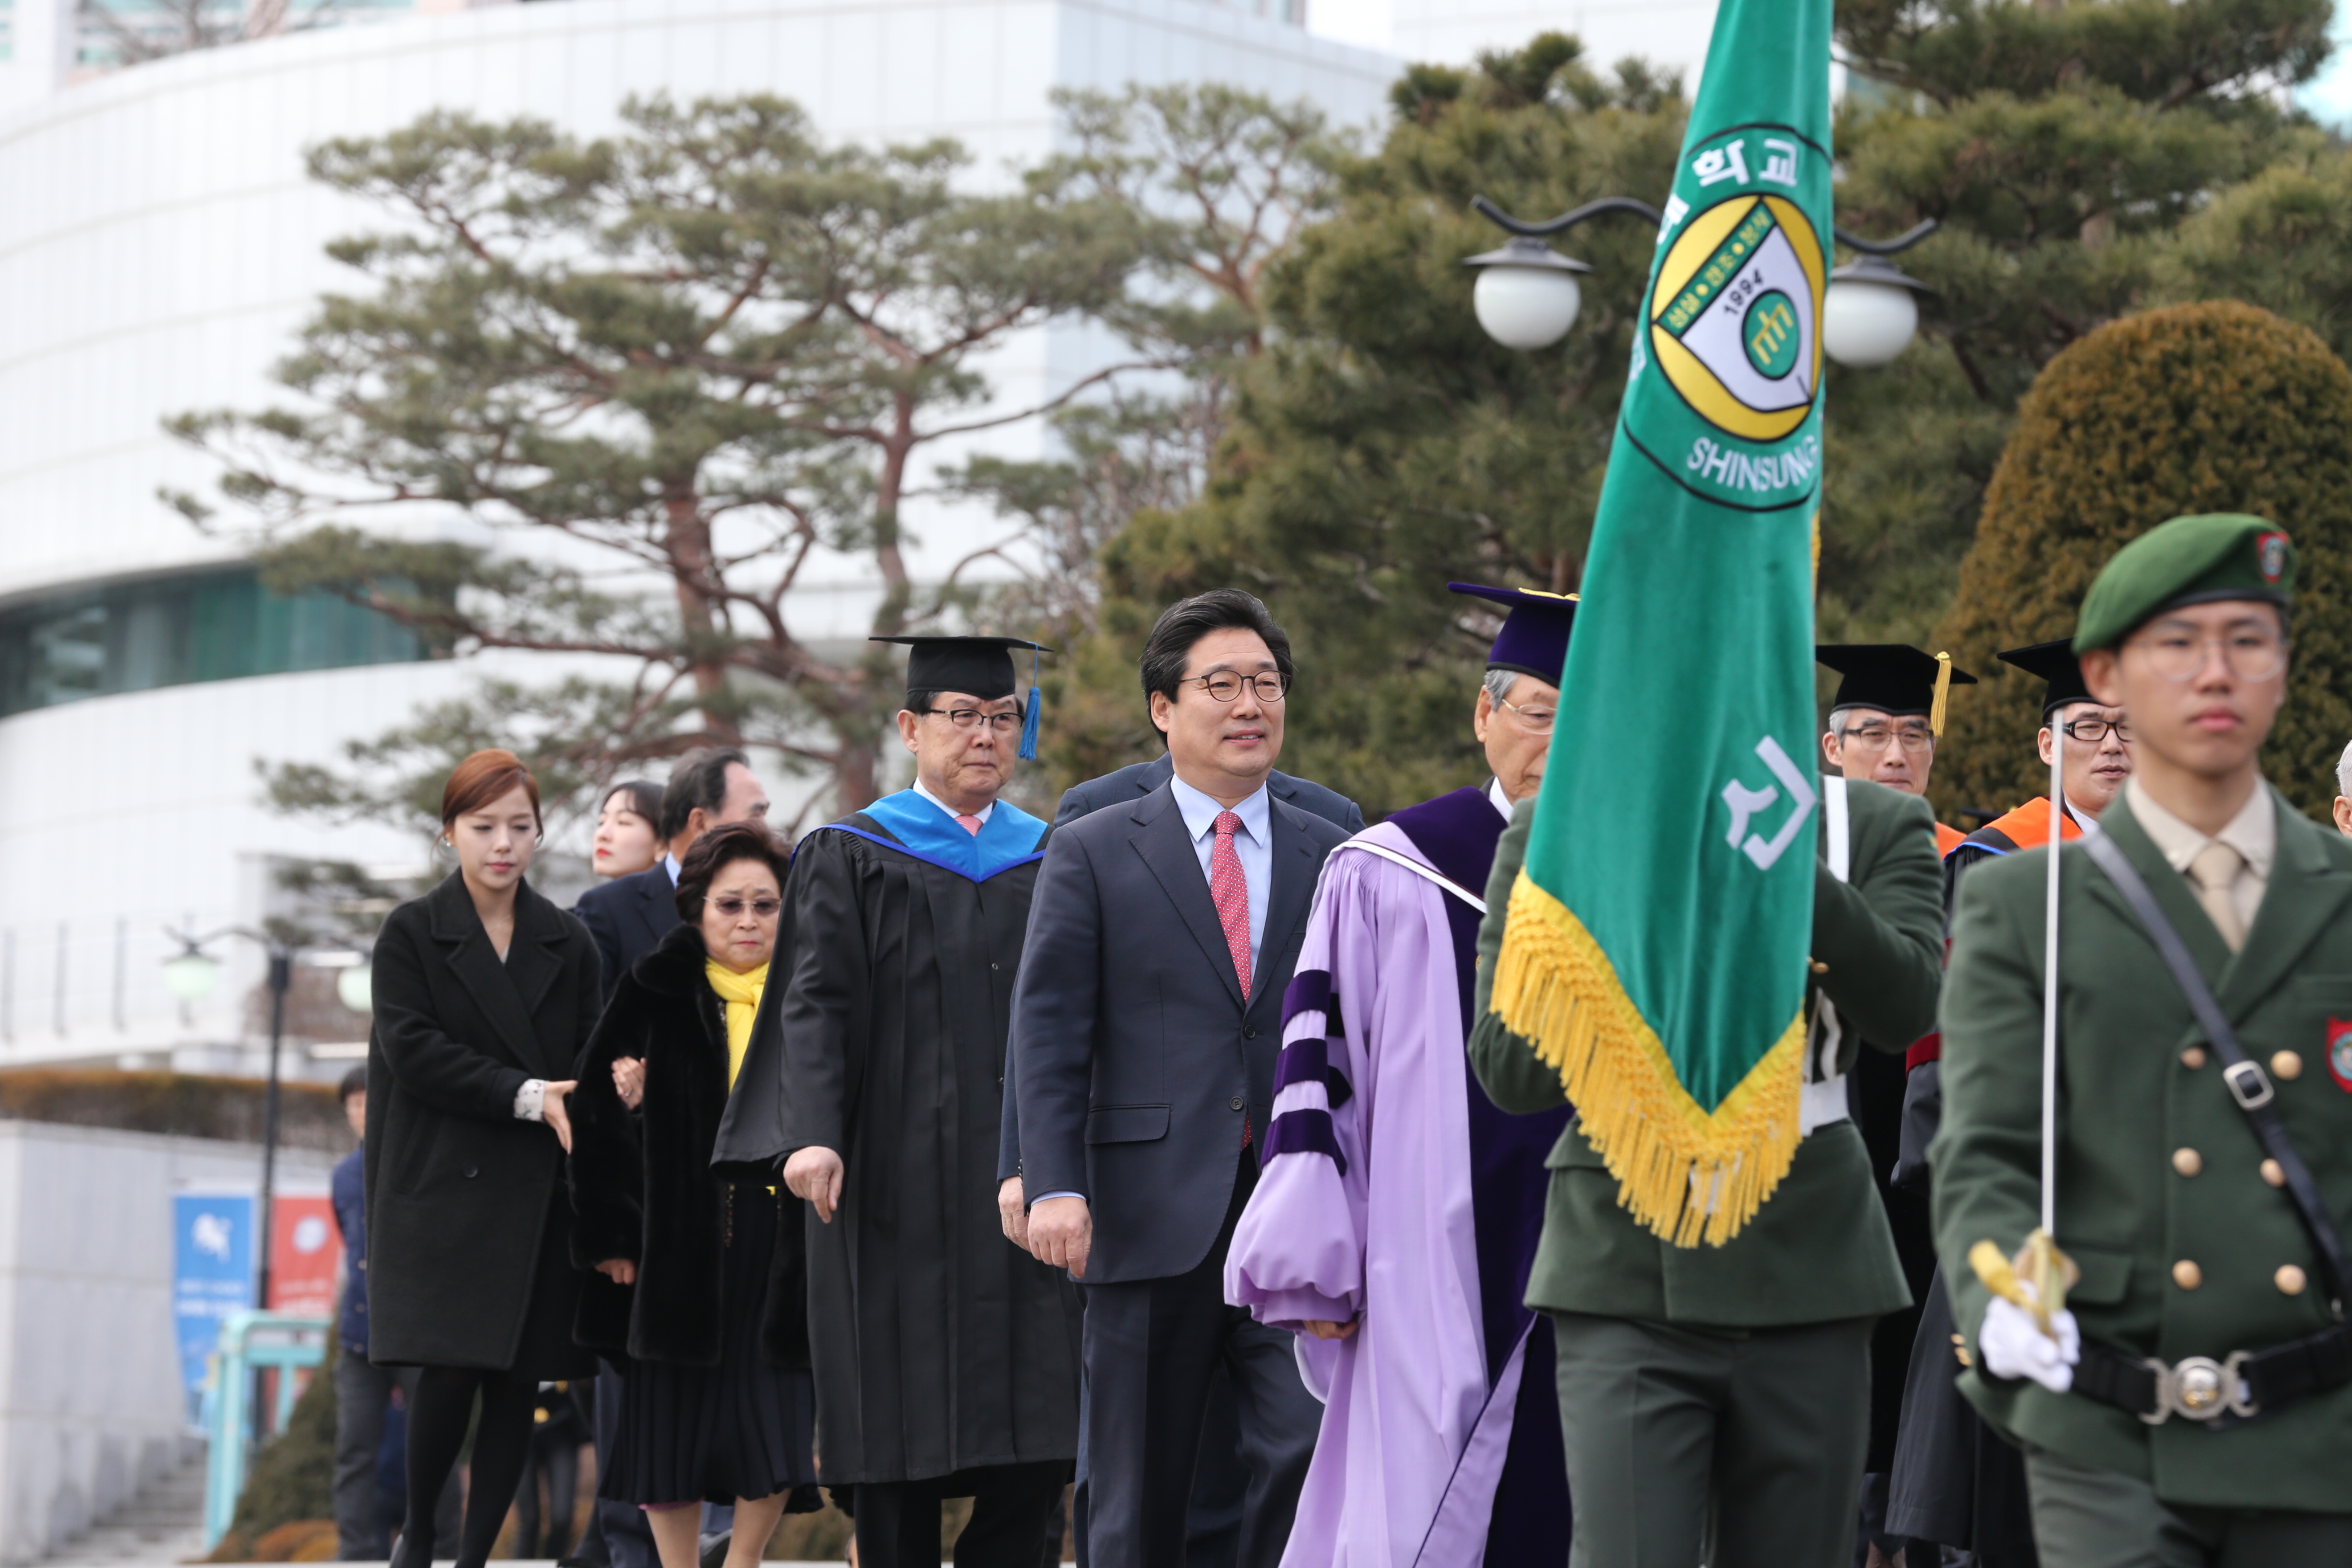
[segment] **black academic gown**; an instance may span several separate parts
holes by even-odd
[[[828,1485],[917,1481],[976,1467],[1074,1459],[1077,1450],[1079,1312],[1075,1287],[1005,1239],[997,1213],[995,1171],[1011,1003],[1038,862],[1035,855],[979,879],[908,850],[877,817],[859,812],[802,839],[788,880],[790,973],[772,984],[714,1158],[723,1165],[777,1159],[811,1145],[840,1152],[845,1169],[842,1204],[830,1225],[807,1224],[810,1331],[823,1480]]]

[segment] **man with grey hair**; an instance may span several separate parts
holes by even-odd
[[[2336,771],[2339,791],[2333,806],[2333,817],[2340,832],[2352,837],[2352,744],[2348,744],[2339,759]]]
[[[1299,1359],[1327,1400],[1285,1568],[1375,1561],[1478,1561],[1492,1568],[1563,1568],[1571,1531],[1550,1325],[1522,1301],[1550,1184],[1545,1162],[1569,1121],[1565,1105],[1529,1117],[1505,1114],[1464,1070],[1480,914],[1496,847],[1513,811],[1539,789],[1576,603],[1566,595],[1454,583],[1451,590],[1506,607],[1471,717],[1493,778],[1405,809],[1338,846],[1326,862],[1285,1010],[1276,1115],[1263,1140],[1264,1173],[1240,1219],[1224,1268],[1225,1297],[1266,1325],[1297,1331]],[[1434,1413],[1423,1423],[1396,1421],[1396,1410]]]

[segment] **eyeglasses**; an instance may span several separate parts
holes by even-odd
[[[1884,750],[1892,742],[1898,742],[1905,751],[1922,752],[1931,749],[1935,742],[1934,732],[1925,724],[1895,727],[1877,723],[1869,723],[1839,731],[1842,741],[1869,750]]]
[[[2229,628],[2218,637],[2200,637],[2187,629],[2159,628],[2135,638],[2127,645],[2142,650],[2151,669],[2161,678],[2184,683],[2200,676],[2217,649],[2229,673],[2240,680],[2257,682],[2273,679],[2284,668],[2287,645],[2274,631],[2254,626]]]
[[[756,919],[763,921],[776,918],[782,908],[781,899],[759,899],[748,901],[737,897],[714,897],[708,901],[723,918],[730,920],[739,919],[748,907]]]
[[[2127,722],[2123,720],[2109,721],[2102,718],[2081,718],[2064,724],[2062,728],[2067,737],[2078,742],[2092,743],[2101,742],[2111,731],[2119,741],[2129,743],[2131,736]]]
[[[1495,706],[1511,710],[1522,728],[1531,734],[1549,734],[1554,730],[1557,710],[1538,707],[1522,707],[1506,700],[1496,700]]]
[[[1238,699],[1244,686],[1250,687],[1260,702],[1272,704],[1283,702],[1290,681],[1288,677],[1276,672],[1265,672],[1246,677],[1233,672],[1220,671],[1204,676],[1181,679],[1178,686],[1199,682],[1210,697],[1218,701],[1231,703]]]
[[[984,724],[996,734],[1003,735],[1010,733],[1023,722],[1023,716],[1016,707],[1015,710],[992,713],[968,709],[941,710],[927,708],[925,714],[948,717],[953,727],[961,731],[972,731]]]

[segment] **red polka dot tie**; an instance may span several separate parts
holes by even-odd
[[[1210,878],[1211,890],[1243,994],[1248,996],[1252,982],[1247,880],[1234,844],[1234,836],[1242,825],[1239,816],[1231,810],[1221,812],[1215,820]]]
[[[1210,867],[1211,891],[1245,1004],[1252,984],[1247,880],[1234,844],[1234,835],[1242,826],[1238,815],[1229,810],[1221,812],[1213,825],[1214,837]],[[1254,1136],[1249,1119],[1245,1112],[1243,1146],[1248,1148]]]

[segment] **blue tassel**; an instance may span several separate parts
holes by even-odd
[[[1042,692],[1034,684],[1029,689],[1028,700],[1017,756],[1022,761],[1034,761],[1037,758],[1040,724]]]

